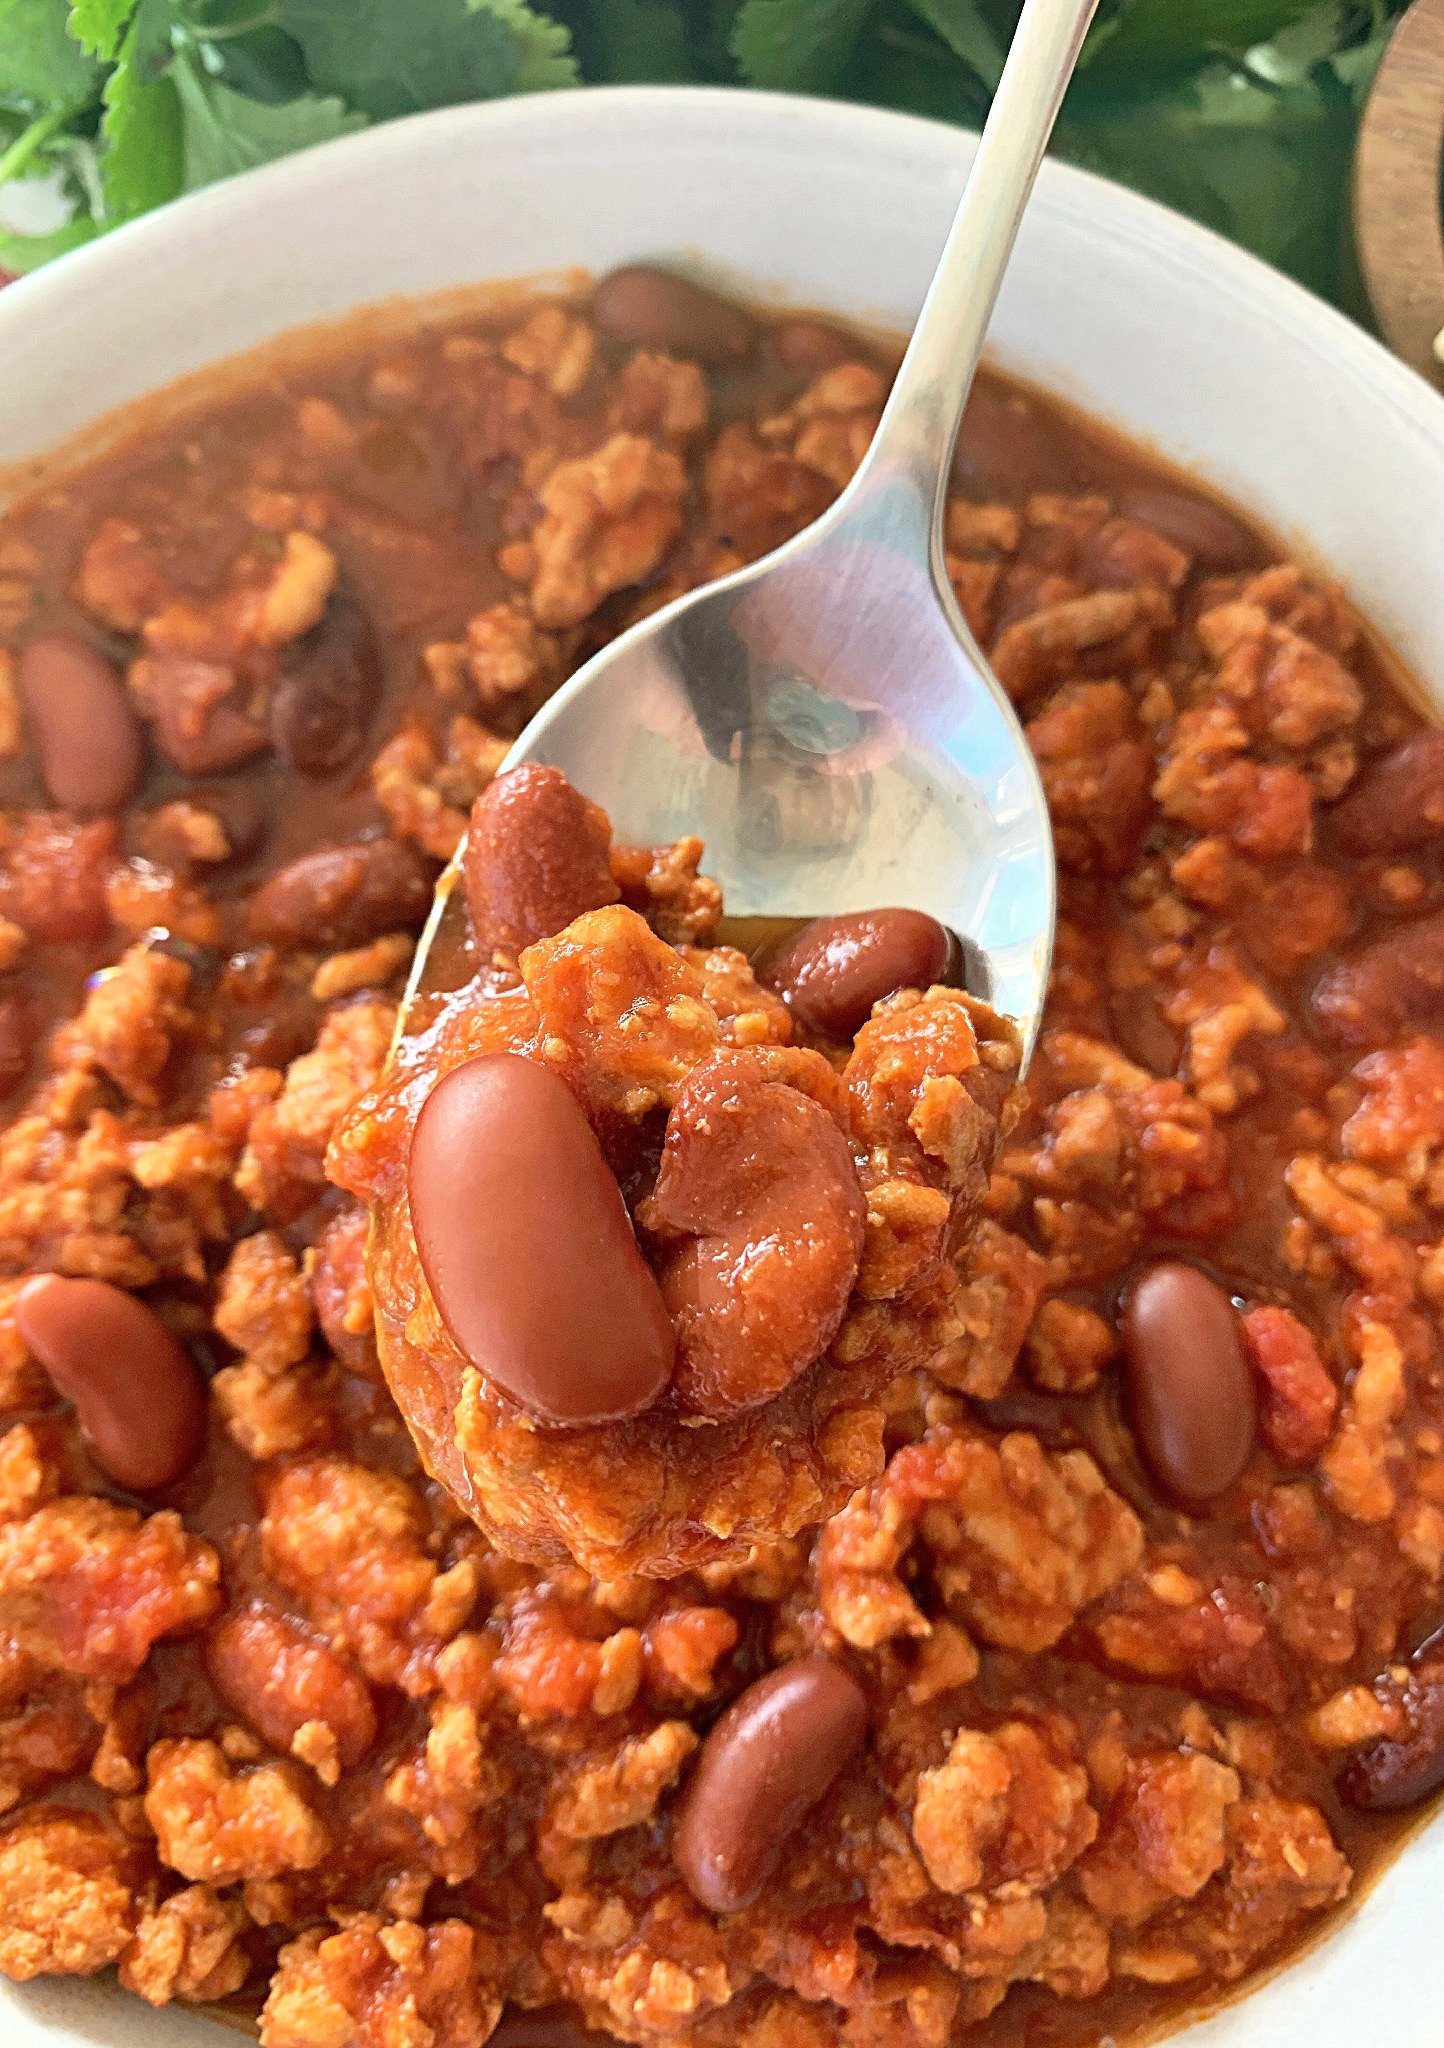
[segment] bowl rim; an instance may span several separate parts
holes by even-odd
[[[810,129],[819,141],[841,129],[855,131],[860,147],[912,142],[920,153],[935,153],[946,137],[970,155],[977,131],[924,116],[852,101],[723,85],[644,84],[553,89],[509,98],[479,101],[403,116],[310,147],[187,193],[24,274],[0,292],[0,333],[60,310],[69,295],[162,251],[175,235],[223,231],[266,197],[334,182],[362,184],[395,161],[480,123],[521,140],[556,121],[559,101],[620,124],[672,115],[681,123],[715,118],[725,107],[730,130],[774,126],[778,118]],[[1274,327],[1371,387],[1375,402],[1382,396],[1414,433],[1428,436],[1444,459],[1444,396],[1350,317],[1268,263],[1206,226],[1102,174],[1049,155],[1044,163],[1032,207],[1068,214],[1113,241],[1128,241],[1180,273],[1206,264],[1220,289]]]

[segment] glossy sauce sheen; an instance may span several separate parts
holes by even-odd
[[[98,1462],[116,1483],[141,1493],[163,1489],[182,1477],[197,1457],[205,1433],[205,1390],[196,1369],[182,1346],[147,1305],[125,1291],[104,1281],[45,1275],[26,1282],[16,1302],[16,1326],[61,1393],[71,1400]]]
[[[561,1426],[597,1423],[637,1414],[660,1397],[674,1363],[671,1325],[656,1281],[638,1249],[620,1192],[582,1111],[565,1083],[529,1060],[495,1053],[453,1069],[432,1091],[417,1121],[407,1175],[413,1224],[423,1269],[449,1331],[469,1361],[538,1420]]]
[[[702,1904],[718,1914],[738,1911],[757,1896],[789,1837],[862,1743],[867,1727],[867,1701],[859,1685],[841,1665],[823,1656],[808,1656],[777,1669],[752,1685],[730,1706],[706,1738],[676,1821],[673,1854],[689,1887]]]
[[[1236,1312],[1224,1290],[1194,1266],[1164,1260],[1139,1275],[1125,1295],[1120,1322],[1127,1368],[1130,1415],[1145,1459],[1164,1490],[1186,1506],[1203,1507],[1229,1489],[1247,1464],[1255,1439],[1254,1394]]]

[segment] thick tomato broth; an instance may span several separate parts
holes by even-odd
[[[1343,595],[1154,458],[1021,385],[985,372],[963,430],[948,537],[954,588],[1027,723],[1055,816],[1062,912],[1051,1000],[1020,1123],[1001,1142],[978,1227],[957,1256],[962,1325],[943,1379],[918,1364],[886,1395],[879,1471],[823,1527],[660,1581],[508,1561],[428,1480],[376,1368],[359,1208],[325,1177],[326,1144],[379,1071],[432,880],[526,715],[590,650],[665,596],[774,546],[832,498],[866,446],[896,351],[819,320],[697,313],[613,296],[336,338],[48,480],[1,521],[0,1042],[8,1127],[0,1141],[0,1626],[0,1967],[16,1977],[110,1966],[146,1998],[261,2003],[271,2048],[384,2039],[414,2009],[441,2048],[479,2048],[499,2013],[558,2005],[638,2042],[1075,2044],[1155,2030],[1287,1955],[1364,1886],[1443,1772],[1444,1382],[1436,1327],[1444,998],[1427,961],[1444,892],[1442,770],[1385,654]],[[711,1914],[672,1858],[699,1743],[748,1689],[803,1655],[846,1669],[869,1728],[746,1906]],[[88,1301],[20,1284],[38,1273],[120,1289],[155,1314],[207,1383],[205,1450],[143,1496],[116,1482],[111,1388],[60,1398]],[[1134,1290],[1169,1260],[1206,1277],[1234,1322],[1251,1416],[1210,1498],[1182,1501],[1198,1459],[1146,1421],[1158,1369]],[[135,725],[142,765],[117,812],[113,759],[58,808],[47,692],[55,636],[100,656]],[[687,850],[630,870],[640,911],[673,943],[716,943],[716,915]],[[1188,1359],[1167,1357],[1164,1422],[1189,1418]]]

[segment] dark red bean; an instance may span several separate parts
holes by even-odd
[[[411,845],[387,837],[318,849],[286,865],[267,880],[251,899],[246,916],[250,936],[279,947],[324,950],[358,946],[391,931],[419,931],[430,911],[437,867]]]
[[[187,1352],[148,1305],[108,1282],[48,1274],[27,1280],[16,1299],[15,1318],[21,1337],[71,1403],[98,1462],[118,1485],[141,1493],[163,1489],[182,1477],[199,1455],[205,1436],[206,1394],[200,1375]]]
[[[837,1124],[818,1102],[768,1075],[758,1056],[726,1051],[692,1070],[670,1113],[658,1181],[643,1213],[643,1223],[663,1240],[659,1264],[662,1293],[677,1330],[677,1397],[693,1412],[715,1418],[772,1400],[822,1354],[840,1325],[862,1258],[866,1205],[851,1151]]]
[[[1197,1268],[1179,1261],[1161,1261],[1142,1272],[1126,1292],[1119,1317],[1126,1368],[1130,1419],[1146,1464],[1164,1492],[1185,1507],[1202,1508],[1228,1490],[1240,1476],[1253,1450],[1256,1426],[1255,1393],[1237,1313],[1225,1292]]]
[[[560,1426],[595,1424],[639,1413],[659,1397],[673,1370],[673,1334],[660,1290],[637,1245],[620,1191],[575,1096],[551,1071],[513,1054],[480,1056],[446,1074],[426,1100],[417,1122],[409,1154],[408,1187],[418,1254],[439,1311],[461,1352],[503,1393],[540,1419]]]
[[[1257,541],[1242,522],[1213,502],[1180,490],[1143,485],[1124,492],[1117,503],[1120,514],[1147,526],[1193,558],[1197,566],[1217,574],[1234,572],[1258,561],[1262,552]]]
[[[27,725],[45,787],[54,803],[82,818],[117,814],[135,793],[144,772],[144,751],[139,727],[119,673],[105,656],[76,635],[57,633],[32,639],[20,650],[18,683]]]
[[[475,941],[481,952],[514,955],[539,939],[555,934],[583,912],[619,901],[620,892],[607,863],[611,837],[607,816],[572,786],[559,769],[527,763],[495,779],[472,807],[463,861],[464,881]]]
[[[778,321],[768,330],[772,351],[781,366],[798,374],[813,377],[849,361],[856,361],[864,353],[845,331],[815,317],[802,315]]]
[[[734,1913],[754,1901],[778,1864],[789,1837],[861,1746],[867,1731],[868,1707],[861,1687],[839,1663],[815,1654],[776,1669],[743,1691],[708,1733],[680,1804],[673,1837],[673,1857],[692,1894],[712,1913]]]
[[[1348,1046],[1386,1044],[1410,1029],[1429,1029],[1444,1023],[1444,911],[1438,911],[1397,928],[1328,969],[1315,985],[1312,1001],[1316,1017],[1330,1037]]]
[[[338,773],[358,756],[379,698],[382,678],[381,658],[369,622],[356,604],[344,595],[332,599],[323,620],[290,651],[271,701],[269,721],[271,741],[284,763],[308,778],[322,778]]]
[[[1336,844],[1345,852],[1358,856],[1395,856],[1423,848],[1444,832],[1444,730],[1427,727],[1363,769],[1346,796],[1327,814]]]
[[[1336,1788],[1348,1805],[1368,1811],[1392,1810],[1416,1804],[1444,1784],[1444,1655],[1437,1651],[1420,1657],[1397,1696],[1406,1731],[1396,1738],[1375,1741],[1359,1751],[1342,1770]]]
[[[809,1029],[837,1041],[851,1038],[867,1020],[876,1002],[903,988],[926,988],[947,974],[953,945],[947,929],[931,916],[910,909],[885,908],[814,919],[762,959],[759,970],[763,983],[784,997],[797,1020]]]
[[[203,1650],[206,1672],[224,1704],[280,1752],[289,1753],[298,1730],[308,1722],[323,1722],[336,1738],[336,1760],[342,1769],[352,1769],[370,1750],[378,1729],[370,1691],[361,1678],[325,1643],[314,1638],[290,1618],[257,1602],[225,1616],[208,1634]]]
[[[1035,491],[1072,489],[1079,481],[1079,466],[1069,440],[1038,406],[1022,394],[981,379],[973,388],[961,427],[952,469],[954,486],[976,497],[1024,497]]]
[[[625,344],[693,359],[711,369],[736,366],[750,359],[757,343],[757,325],[738,307],[682,277],[652,266],[637,263],[615,270],[596,284],[590,311],[596,327],[606,335]]]

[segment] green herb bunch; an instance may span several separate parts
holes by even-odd
[[[24,271],[187,190],[376,121],[457,102],[601,82],[715,82],[829,93],[975,124],[985,112],[1018,10],[1018,0],[552,0],[550,13],[521,0],[0,0],[0,265]],[[1059,152],[1179,205],[1335,296],[1345,289],[1340,226],[1342,192],[1355,117],[1400,0],[1104,0],[1058,133]]]

